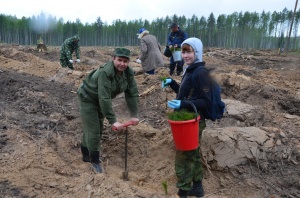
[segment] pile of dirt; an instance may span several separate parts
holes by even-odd
[[[140,64],[132,62],[131,65],[137,73],[136,78],[140,95],[139,102],[139,116],[141,123],[136,126],[129,127],[128,157],[129,181],[123,181],[121,177],[124,170],[124,134],[111,131],[109,123],[105,122],[101,158],[105,174],[94,174],[89,164],[81,161],[80,146],[82,127],[78,107],[76,91],[83,78],[92,70],[110,59],[114,48],[110,47],[81,47],[81,63],[72,71],[59,66],[59,47],[49,47],[47,52],[37,52],[34,47],[1,45],[0,50],[0,126],[0,194],[4,196],[25,197],[159,197],[171,197],[176,191],[176,177],[174,171],[174,163],[175,149],[169,125],[165,114],[172,110],[166,106],[166,102],[177,97],[171,89],[161,89],[161,77],[169,77],[167,67],[158,68],[156,75],[142,74]],[[300,151],[299,126],[300,121],[299,112],[300,91],[298,62],[300,57],[278,56],[273,51],[206,49],[204,58],[209,68],[215,68],[216,76],[223,89],[222,96],[226,104],[226,114],[222,120],[215,122],[208,121],[201,143],[205,173],[203,182],[207,197],[247,197],[299,197],[300,191],[299,175]],[[120,121],[126,121],[129,117],[123,93],[113,100],[113,107]],[[134,61],[138,55],[138,47],[131,48]],[[165,196],[162,182],[167,182],[169,195]],[[277,69],[274,59],[283,69]],[[173,76],[179,83],[182,77]]]

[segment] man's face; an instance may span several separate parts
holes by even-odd
[[[124,57],[117,56],[113,58],[113,61],[114,65],[118,72],[123,72],[128,66],[130,60],[128,58]]]
[[[177,32],[178,30],[178,26],[176,27],[172,27],[172,32]]]

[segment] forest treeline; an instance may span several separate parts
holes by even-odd
[[[271,49],[285,46],[293,15],[293,11],[285,8],[280,12],[264,12],[260,13],[254,12],[235,12],[228,15],[222,14],[216,17],[212,12],[207,18],[203,16],[199,17],[194,15],[190,18],[175,15],[157,19],[150,21],[141,19],[128,21],[117,19],[110,24],[104,23],[99,16],[94,23],[82,23],[79,18],[74,22],[69,21],[65,22],[62,18],[58,19],[55,17],[43,13],[28,18],[24,17],[20,19],[15,16],[0,14],[0,43],[27,45],[36,45],[38,39],[42,38],[45,44],[56,46],[61,45],[65,39],[79,33],[81,39],[80,46],[136,46],[140,44],[136,34],[141,27],[145,27],[152,34],[156,36],[161,44],[165,46],[170,29],[170,25],[174,22],[178,24],[180,28],[187,32],[189,37],[199,37],[203,42],[204,46],[209,47],[242,48]],[[300,41],[299,34],[300,8],[296,13],[293,25],[290,43],[290,49],[299,49]]]

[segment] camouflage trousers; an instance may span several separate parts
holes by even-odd
[[[62,67],[68,67],[73,70],[74,68],[72,63],[70,63],[68,58],[65,53],[61,52],[60,55],[60,63]]]
[[[100,151],[100,142],[102,134],[104,117],[100,110],[100,108],[98,102],[93,100],[86,92],[83,88],[82,86],[78,89],[77,93],[79,98],[80,104],[80,113],[82,121],[83,127],[83,132],[82,141],[81,145],[88,148],[89,152]]]
[[[199,181],[203,179],[203,171],[200,152],[200,145],[197,149],[189,151],[176,151],[175,162],[175,170],[177,178],[177,182],[176,187],[182,190],[183,190],[187,191],[191,189],[193,181]],[[199,140],[201,140],[202,133],[206,126],[205,121],[206,120],[201,120],[199,124]]]

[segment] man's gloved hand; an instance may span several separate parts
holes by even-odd
[[[130,121],[134,124],[132,125],[137,125],[139,123],[139,119],[137,118],[132,118],[128,121]]]
[[[170,100],[172,101],[168,101],[167,103],[170,108],[175,109],[179,109],[181,104],[181,100]]]
[[[77,59],[76,62],[79,63],[80,61],[80,59]]]
[[[112,125],[113,129],[114,127],[116,131],[117,129],[118,131],[123,129],[124,128],[122,124],[120,122],[116,122]]]
[[[69,60],[70,63],[73,63],[73,60]]]
[[[174,79],[168,78],[167,78],[161,82],[163,83],[161,84],[162,88],[166,88],[170,85],[173,80]]]
[[[138,60],[137,58],[136,63],[141,64],[141,60],[139,58]]]

